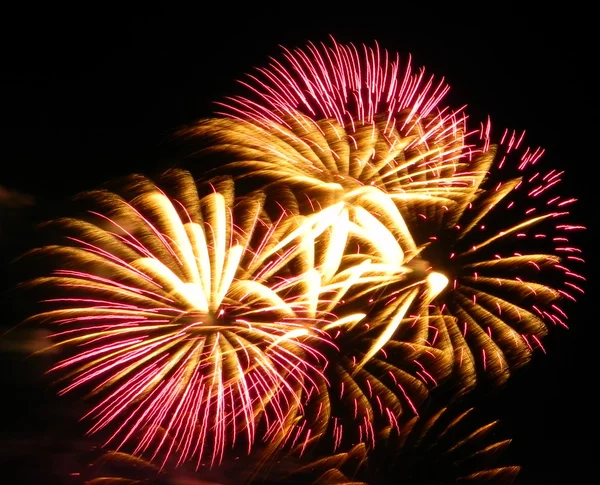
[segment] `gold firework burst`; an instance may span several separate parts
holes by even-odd
[[[405,66],[377,46],[361,48],[335,42],[288,51],[244,82],[247,95],[235,96],[222,103],[226,118],[203,121],[183,133],[209,147],[194,152],[194,157],[219,155],[226,169],[278,191],[285,185],[310,195],[298,211],[308,214],[338,201],[364,207],[398,237],[398,243],[425,271],[434,271],[440,282],[449,281],[448,288],[432,302],[442,314],[450,316],[447,331],[455,351],[455,372],[464,392],[472,387],[480,376],[498,385],[506,380],[511,370],[527,362],[534,348],[542,346],[541,340],[550,325],[566,326],[566,314],[557,300],[574,298],[582,278],[571,266],[581,260],[578,249],[569,241],[568,233],[583,227],[569,223],[567,206],[576,199],[562,197],[554,192],[562,174],[556,171],[540,172],[535,167],[544,150],[524,148],[522,135],[506,131],[498,143],[491,143],[491,125],[489,121],[477,130],[469,130],[464,110],[454,111],[442,105],[447,86]],[[517,172],[513,178],[504,176],[512,164]],[[507,212],[498,217],[503,203]],[[414,312],[426,317],[429,310]],[[518,213],[519,204],[528,204]]]
[[[100,400],[87,415],[94,420],[93,433],[111,425],[114,429],[106,442],[120,446],[135,441],[135,453],[151,452],[153,457],[177,453],[180,461],[207,456],[212,464],[221,460],[226,447],[243,440],[249,448],[255,440],[258,417],[269,433],[282,426],[290,413],[302,404],[294,402],[300,391],[308,395],[322,377],[323,355],[319,349],[331,345],[326,330],[359,321],[362,316],[336,316],[331,310],[353,285],[385,279],[387,274],[362,264],[358,271],[320,263],[317,271],[314,241],[338,215],[341,205],[306,217],[290,216],[272,222],[265,213],[261,193],[235,199],[231,179],[213,180],[203,197],[188,172],[169,172],[160,187],[144,177],[131,177],[121,195],[101,190],[86,195],[100,207],[88,219],[64,219],[54,222],[68,235],[62,244],[45,246],[29,255],[50,258],[56,265],[52,275],[34,280],[31,284],[60,292],[58,297],[45,300],[55,308],[38,313],[33,319],[53,326],[55,345],[72,353],[52,370],[65,372],[69,381],[62,393],[85,387]],[[323,251],[329,262],[336,252]]]

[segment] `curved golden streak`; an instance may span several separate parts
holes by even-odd
[[[526,227],[533,225],[541,221],[553,216],[553,214],[548,214],[536,217],[535,217],[501,232],[495,236],[494,236],[483,242],[473,246],[471,249],[461,254],[463,255],[467,255],[472,253],[486,246],[499,239],[515,232]]]
[[[474,319],[479,320],[485,320],[486,324],[492,331],[493,337],[489,337],[496,342],[499,347],[501,346],[502,354],[511,359],[511,364],[514,368],[529,358],[531,351],[519,333],[508,323],[492,313],[489,309],[481,305],[477,305],[474,309],[472,303],[463,294],[458,294],[459,303],[464,310],[475,315]]]
[[[488,151],[477,156],[467,167],[468,172],[462,172],[472,179],[471,190],[465,194],[466,196],[464,199],[460,200],[458,206],[449,215],[448,226],[454,226],[461,219],[467,208],[477,192],[478,192],[483,181],[488,174],[494,162],[496,154],[496,148],[491,146]]]
[[[526,331],[538,335],[543,336],[547,334],[547,327],[543,320],[537,315],[522,307],[493,294],[485,292],[480,289],[460,284],[460,292],[467,290],[466,295],[461,295],[466,299],[472,302],[470,298],[471,294],[476,294],[478,299],[478,305],[483,307],[482,302],[486,303],[486,309],[493,308],[498,304],[500,305],[505,314],[509,314],[512,319],[522,325],[527,325]]]
[[[404,249],[405,257],[417,252],[417,248],[410,231],[398,209],[391,199],[385,194],[378,190],[371,190],[370,187],[353,191],[347,194],[347,198],[356,198],[358,203],[362,205],[368,200],[367,208],[371,208],[379,217],[384,216],[389,219],[391,223],[391,227],[394,231],[394,236],[399,239],[399,246]],[[363,215],[368,211],[361,206],[362,211]],[[387,231],[391,230],[388,227]]]
[[[215,308],[218,308],[221,304],[229,288],[232,283],[243,254],[243,247],[237,244],[236,246],[230,247],[226,256],[226,263],[223,274],[222,274],[218,291],[213,302]]]
[[[224,197],[219,193],[214,193],[206,197],[208,202],[207,207],[209,211],[207,222],[212,235],[212,251],[208,254],[212,256],[211,273],[212,288],[209,301],[209,307],[214,313],[218,310],[214,299],[214,295],[219,289],[226,256],[227,232],[226,206]]]
[[[461,239],[469,233],[477,224],[483,218],[501,201],[520,183],[521,178],[517,178],[503,183],[501,188],[493,192],[482,201],[482,206],[478,208],[478,213],[473,216],[468,224],[462,228],[458,235],[457,241]]]
[[[333,224],[340,215],[344,207],[344,202],[339,202],[316,213],[304,217],[299,227],[286,237],[274,248],[273,253],[281,249],[297,238],[301,238],[308,235],[312,238],[315,238]]]
[[[152,258],[141,258],[131,263],[134,267],[142,269],[166,290],[166,292],[175,296],[188,308],[195,308],[204,311],[208,311],[208,307],[205,295],[199,286],[195,284],[187,285],[183,282],[166,266],[159,260]]]
[[[328,331],[334,328],[341,327],[345,327],[350,330],[367,316],[363,313],[358,313],[356,314],[348,315],[322,327],[322,331]]]
[[[335,275],[338,270],[343,257],[349,234],[349,227],[348,229],[349,217],[348,211],[345,207],[340,213],[336,221],[332,224],[328,230],[328,242],[322,264],[320,265],[319,270],[323,275],[324,281],[329,281]]]
[[[463,268],[514,268],[525,263],[535,263],[541,267],[554,265],[560,262],[560,258],[557,256],[549,254],[524,254],[526,255],[519,256],[503,257],[499,259],[494,259],[463,264]]]
[[[160,218],[162,223],[166,224],[170,234],[171,242],[175,243],[175,249],[182,257],[183,268],[186,278],[198,284],[200,284],[195,258],[187,233],[176,210],[173,206],[172,202],[164,195],[160,193],[152,193],[147,196],[160,208]]]
[[[236,297],[237,301],[243,301],[250,295],[255,295],[258,299],[258,301],[263,301],[269,304],[256,310],[259,311],[265,311],[268,309],[276,309],[290,318],[296,317],[295,313],[281,297],[271,289],[259,283],[248,280],[242,280],[240,281],[234,281],[231,286],[230,291],[231,295]]]
[[[361,236],[368,237],[373,245],[378,251],[387,264],[394,266],[401,265],[404,261],[404,254],[400,245],[393,235],[390,233],[389,229],[376,218],[366,210],[361,207],[355,207],[354,210],[357,225],[360,229]]]
[[[414,288],[404,299],[402,304],[395,314],[393,318],[363,358],[353,371],[352,374],[353,376],[383,347],[391,338],[399,326],[410,306],[412,304],[418,293],[418,289]]]
[[[206,300],[205,308],[208,309],[208,296],[212,294],[211,275],[211,264],[208,247],[204,231],[200,225],[196,223],[188,223],[186,226],[188,236],[191,242],[195,257],[197,270],[201,281],[204,295],[204,300]]]
[[[336,275],[336,281],[328,284],[324,288],[324,292],[328,293],[335,290],[335,295],[330,297],[328,302],[323,310],[324,313],[328,313],[332,311],[342,298],[344,298],[348,293],[350,289],[360,281],[362,282],[362,276],[366,270],[370,265],[370,261],[366,260],[343,271]],[[337,282],[341,277],[343,281]]]
[[[472,285],[480,284],[489,285],[500,287],[505,287],[511,290],[518,291],[521,297],[526,296],[526,293],[529,292],[535,295],[540,294],[547,298],[551,301],[560,298],[560,293],[554,289],[548,286],[533,282],[516,280],[512,279],[492,277],[485,277],[480,276],[476,277],[461,277],[461,282],[463,281]]]

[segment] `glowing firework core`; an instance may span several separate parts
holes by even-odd
[[[446,276],[441,273],[437,272],[431,272],[427,277],[427,281],[429,292],[429,298],[433,299],[443,291],[447,287],[449,280]]]

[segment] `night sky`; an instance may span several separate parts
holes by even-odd
[[[525,12],[502,4],[485,5],[486,12],[462,10],[458,7],[413,9],[363,4],[360,9],[329,14],[298,4],[285,5],[291,10],[241,10],[229,4],[214,12],[120,11],[30,11],[26,8],[0,17],[0,167],[0,237],[3,310],[1,321],[4,330],[15,326],[27,305],[12,289],[19,276],[10,261],[34,243],[33,225],[61,214],[70,197],[113,178],[136,172],[153,174],[175,165],[182,146],[172,132],[215,111],[214,102],[237,92],[236,80],[278,52],[278,44],[300,48],[307,41],[323,41],[332,33],[339,42],[370,43],[375,38],[383,48],[413,55],[413,63],[447,79],[452,88],[447,100],[455,107],[466,104],[473,120],[484,120],[489,113],[495,126],[528,130],[528,144],[547,148],[542,166],[566,170],[561,192],[578,198],[571,221],[588,225],[587,235],[577,241],[587,254],[586,276],[594,274],[597,265],[591,250],[597,216],[591,192],[598,162],[597,135],[597,94],[592,73],[596,57],[588,12],[569,1],[570,11]],[[569,305],[570,330],[555,329],[545,343],[549,355],[538,353],[532,364],[516,374],[506,389],[484,401],[489,417],[500,418],[502,434],[514,438],[510,451],[511,463],[523,466],[519,484],[578,483],[594,470],[591,450],[596,444],[597,409],[594,405],[597,336],[590,283],[578,305]],[[0,476],[14,477],[9,483],[63,483],[58,479],[36,482],[76,466],[68,451],[73,442],[66,437],[79,433],[76,425],[67,424],[77,404],[57,398],[42,375],[46,357],[26,359],[25,341],[11,334],[0,338],[1,362],[0,456],[6,458]]]

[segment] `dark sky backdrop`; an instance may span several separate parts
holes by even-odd
[[[279,51],[276,44],[293,47],[334,34],[338,41],[369,42],[376,38],[382,47],[413,55],[414,63],[446,77],[452,87],[449,99],[456,107],[466,103],[473,118],[480,119],[490,113],[496,126],[529,130],[529,144],[545,146],[544,166],[568,169],[562,191],[573,193],[582,200],[575,209],[575,219],[591,228],[582,244],[591,249],[595,208],[591,193],[598,160],[594,37],[589,12],[571,1],[560,10],[527,12],[502,4],[492,6],[482,2],[481,11],[458,7],[410,9],[400,5],[391,9],[373,3],[329,15],[299,3],[268,11],[223,5],[216,12],[112,11],[28,10],[4,14],[0,19],[0,191],[0,241],[3,264],[30,244],[30,229],[34,223],[60,214],[61,204],[71,195],[132,171],[154,172],[168,166],[169,155],[176,153],[169,137],[174,129],[211,113],[214,101],[236,91],[235,80]],[[571,331],[557,329],[547,341],[549,356],[537,355],[536,362],[515,377],[507,389],[488,403],[489,413],[502,419],[504,433],[514,438],[510,456],[524,467],[519,484],[579,483],[587,473],[595,473],[592,449],[597,444],[596,365],[596,319],[589,294],[570,310]],[[0,432],[2,454],[12,458],[0,474],[11,474],[20,466],[35,466],[40,460],[26,458],[28,451],[53,449],[52,443],[40,445],[42,431],[59,426],[47,413],[58,405],[37,374],[43,366],[3,347],[1,375],[3,390]],[[11,326],[18,313],[14,298],[4,298],[3,327]],[[595,273],[594,255],[587,249],[587,275]],[[22,483],[30,483],[31,471],[22,475]],[[12,283],[8,277],[3,279],[3,288]],[[22,194],[9,197],[6,190]]]

